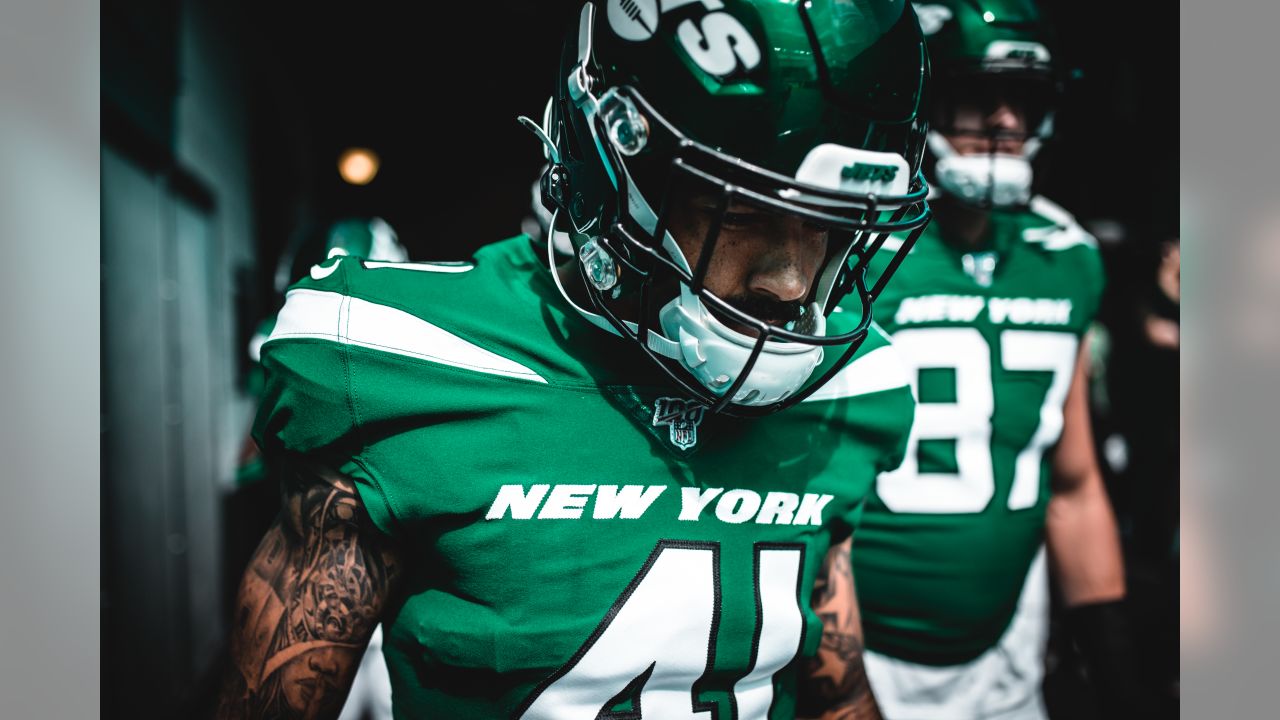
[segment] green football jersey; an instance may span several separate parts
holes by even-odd
[[[993,213],[989,243],[980,251],[967,253],[944,241],[937,221],[924,232],[875,306],[875,315],[906,362],[919,403],[904,466],[879,478],[865,513],[853,556],[868,648],[919,664],[950,665],[970,660],[995,644],[1010,622],[1027,570],[1042,541],[1049,490],[1050,455],[1063,429],[1063,405],[1073,376],[1079,344],[1097,310],[1104,280],[1096,243],[1066,212],[1039,197],[1025,211]],[[886,249],[875,258],[882,263],[891,255]]]
[[[564,301],[527,237],[487,246],[468,264],[389,264],[347,258],[325,261],[292,289],[262,356],[269,377],[255,432],[269,458],[308,454],[352,475],[371,518],[408,554],[404,594],[384,616],[385,648],[397,718],[595,718],[610,709],[645,718],[793,718],[800,658],[816,653],[822,624],[809,607],[811,589],[826,549],[852,532],[876,475],[901,463],[914,406],[906,373],[883,332],[875,330],[850,364],[812,400],[759,421],[712,416],[680,397],[658,369],[631,344],[592,327]]]

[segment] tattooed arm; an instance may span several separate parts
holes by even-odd
[[[284,484],[281,514],[256,550],[240,586],[231,639],[232,664],[215,713],[217,720],[295,718],[310,720],[338,717],[364,650],[400,573],[400,566],[385,538],[370,523],[351,479],[319,466],[292,471]]]
[[[800,681],[797,713],[799,717],[821,720],[842,720],[881,719],[864,669],[862,634],[851,563],[851,539],[830,548],[818,575],[813,592],[812,607],[823,623],[821,643],[816,656],[808,660]]]

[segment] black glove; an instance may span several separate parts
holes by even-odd
[[[1138,660],[1131,626],[1123,599],[1081,605],[1067,609],[1067,622],[1076,645],[1080,650],[1088,675],[1097,695],[1103,718],[1137,718],[1145,716],[1144,710],[1150,710],[1143,702],[1137,664]]]

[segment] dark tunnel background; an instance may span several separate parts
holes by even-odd
[[[515,116],[539,117],[551,88],[565,20],[580,6],[578,2],[345,5],[144,0],[109,0],[102,5],[103,544],[102,549],[103,716],[112,718],[199,717],[206,711],[225,658],[229,603],[239,572],[268,519],[273,489],[237,484],[236,475],[253,412],[247,346],[258,322],[282,302],[273,283],[277,260],[286,246],[314,238],[329,222],[347,215],[381,215],[395,227],[414,260],[463,259],[480,246],[519,233],[541,162],[540,146]],[[1057,26],[1063,58],[1078,71],[1059,117],[1057,139],[1043,160],[1040,189],[1100,235],[1111,276],[1107,308],[1112,328],[1129,328],[1130,309],[1150,291],[1159,244],[1178,236],[1178,33],[1156,31],[1151,8],[1140,3],[1044,1]],[[1098,419],[1100,440],[1125,430],[1126,409],[1154,402],[1177,409],[1177,356],[1150,359],[1135,350],[1127,367],[1140,364],[1144,381]],[[1138,492],[1171,493],[1176,504],[1177,453],[1146,474],[1111,466],[1109,480],[1123,519]],[[338,153],[351,145],[373,148],[383,160],[379,175],[363,188],[345,184],[336,171]],[[1134,454],[1168,440],[1150,428],[1127,438]],[[1176,624],[1166,631],[1176,673]]]

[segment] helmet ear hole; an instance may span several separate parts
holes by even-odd
[[[609,140],[620,153],[627,157],[633,157],[642,151],[648,142],[648,122],[629,98],[619,94],[617,88],[612,88],[601,98],[599,112],[603,120]]]

